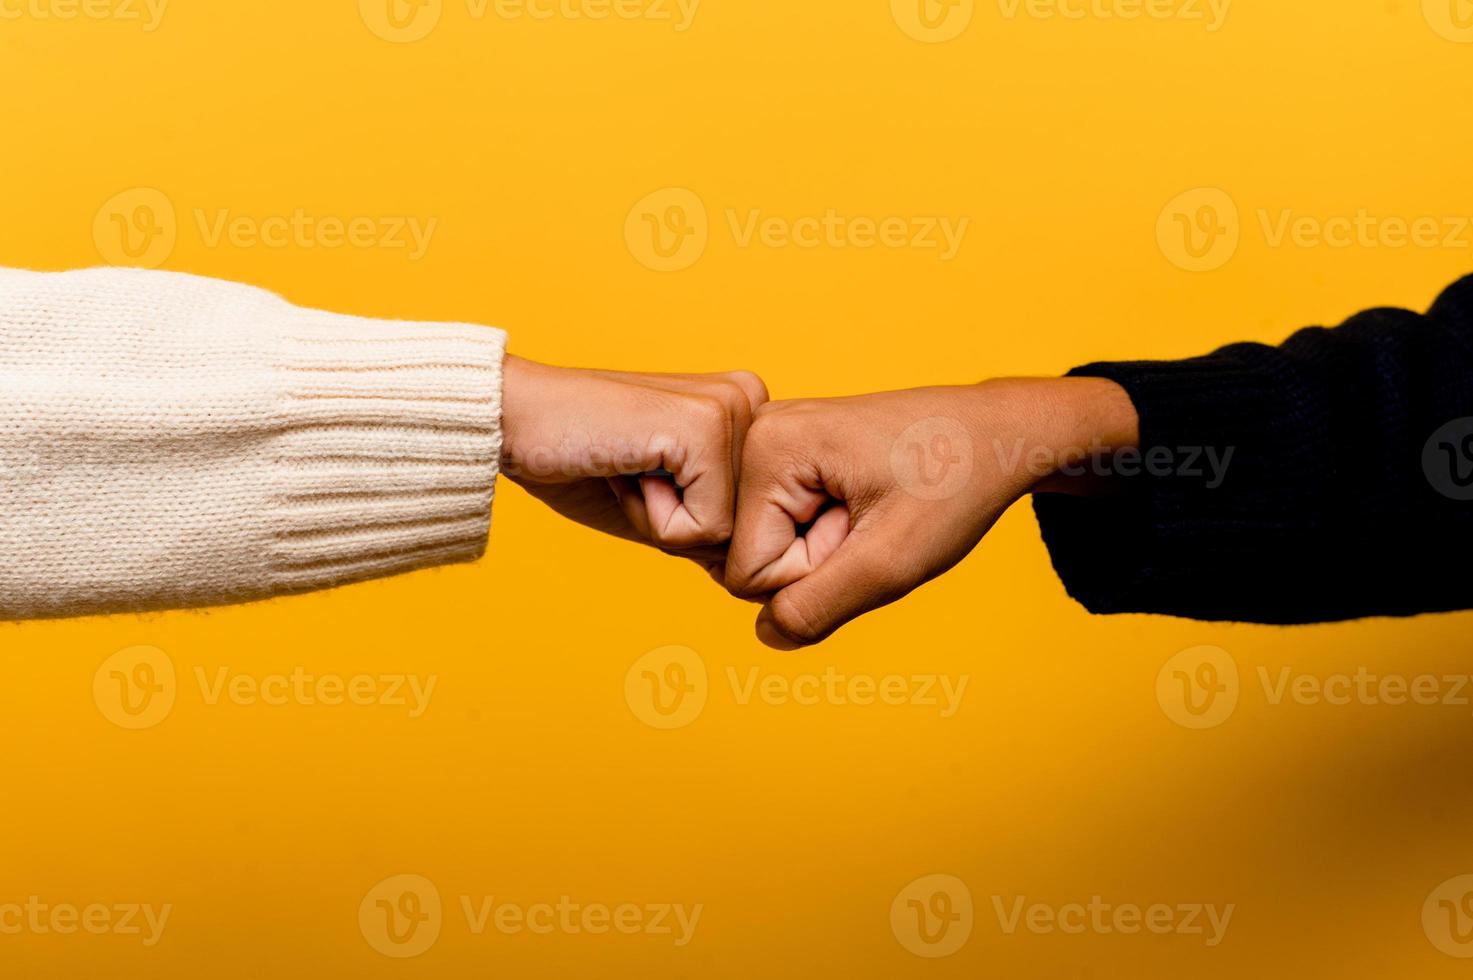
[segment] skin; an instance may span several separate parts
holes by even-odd
[[[964,559],[1012,503],[1033,492],[1090,494],[1109,491],[1108,482],[1064,472],[1092,455],[1103,456],[1139,443],[1137,412],[1123,389],[1102,379],[998,379],[971,386],[926,388],[842,398],[770,402],[763,381],[748,371],[698,375],[665,375],[556,368],[509,355],[504,365],[503,473],[570,520],[698,562],[735,595],[761,603],[756,635],[772,648],[789,650],[821,642],[850,620],[901,598]]]
[[[1064,475],[1091,454],[1103,455],[1139,444],[1138,419],[1128,395],[1114,383],[1097,379],[1002,379],[967,387],[929,388],[835,399],[773,402],[760,408],[748,433],[740,482],[734,535],[726,568],[728,588],[736,595],[764,602],[757,623],[758,638],[779,650],[819,643],[855,617],[897,600],[965,558],[1010,505],[1031,492],[1098,493],[1107,488],[1089,478]],[[936,482],[948,458],[956,468],[948,481]]]
[[[767,390],[757,375],[743,371],[698,375],[667,375],[558,368],[508,355],[503,366],[503,473],[563,516],[597,530],[695,560],[714,575],[720,577],[733,527],[736,485],[745,437],[755,412],[767,401]]]

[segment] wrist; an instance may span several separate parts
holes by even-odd
[[[507,353],[504,359],[502,373],[502,472],[515,480],[526,464],[526,448],[537,420],[545,415],[537,407],[538,398],[547,390],[548,375],[557,370]]]
[[[1139,446],[1139,424],[1136,410],[1126,390],[1108,379],[1068,377],[1064,378],[1009,378],[986,381],[981,385],[1000,416],[990,428],[991,433],[1010,433],[1014,444],[1000,448],[998,460],[1015,460],[1018,495],[1034,492],[1088,494],[1106,491],[1108,460],[1116,451]]]

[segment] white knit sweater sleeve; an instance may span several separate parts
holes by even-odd
[[[501,373],[505,336],[499,330],[469,325],[379,321],[302,309],[257,288],[174,273],[100,269],[59,274],[0,270],[0,619],[204,605],[248,600],[479,557],[485,546],[501,445]]]

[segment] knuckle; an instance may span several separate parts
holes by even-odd
[[[726,373],[726,377],[737,387],[752,406],[760,406],[767,403],[769,399],[769,394],[767,386],[760,376],[754,372],[747,370],[739,370]]]
[[[754,412],[754,421],[764,419],[771,418],[781,414],[785,403],[778,401],[768,401],[759,406]]]
[[[749,453],[754,450],[757,456],[773,465],[786,467],[807,456],[810,451],[822,439],[822,430],[815,431],[803,413],[792,411],[778,411],[760,414],[753,422],[748,430],[746,446]]]
[[[731,427],[730,413],[727,406],[720,397],[713,395],[693,395],[688,398],[687,413],[692,422],[703,435],[710,436],[725,433],[729,434]]]
[[[728,558],[726,572],[726,587],[728,592],[735,597],[748,600],[766,599],[772,595],[773,590],[760,584],[759,579],[764,566],[750,561],[739,561],[734,553]]]
[[[748,570],[738,566],[736,562],[729,558],[726,564],[724,586],[732,596],[743,599],[752,597],[754,591],[752,587],[753,574]]]
[[[700,532],[703,539],[700,544],[708,546],[718,546],[730,544],[733,534],[733,519],[731,515],[727,514],[714,521]]]
[[[713,386],[711,394],[723,405],[729,417],[745,424],[749,422],[752,409],[747,395],[739,385],[728,381],[718,381]]]
[[[687,393],[679,396],[678,418],[682,435],[680,439],[687,452],[699,458],[709,458],[716,462],[729,456],[731,447],[736,437],[736,424],[722,401],[712,395]]]
[[[781,410],[781,403],[768,403],[757,409],[748,432],[749,444],[754,444],[759,447],[776,446],[784,442],[791,431],[792,424],[789,415]]]

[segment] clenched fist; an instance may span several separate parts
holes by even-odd
[[[1110,381],[1082,379],[994,380],[976,386],[921,389],[826,400],[772,402],[758,409],[747,438],[739,487],[735,530],[726,567],[727,585],[736,595],[764,600],[757,635],[771,646],[786,650],[821,641],[849,620],[901,597],[961,561],[1011,504],[1034,489],[1069,489],[1051,484],[1072,461],[1136,444],[1136,414],[1125,392]]]
[[[768,398],[763,382],[751,372],[698,375],[663,375],[555,368],[508,355],[503,370],[503,473],[564,516],[599,530],[694,559],[719,575],[732,527],[737,474],[740,469],[744,439],[754,413]]]

